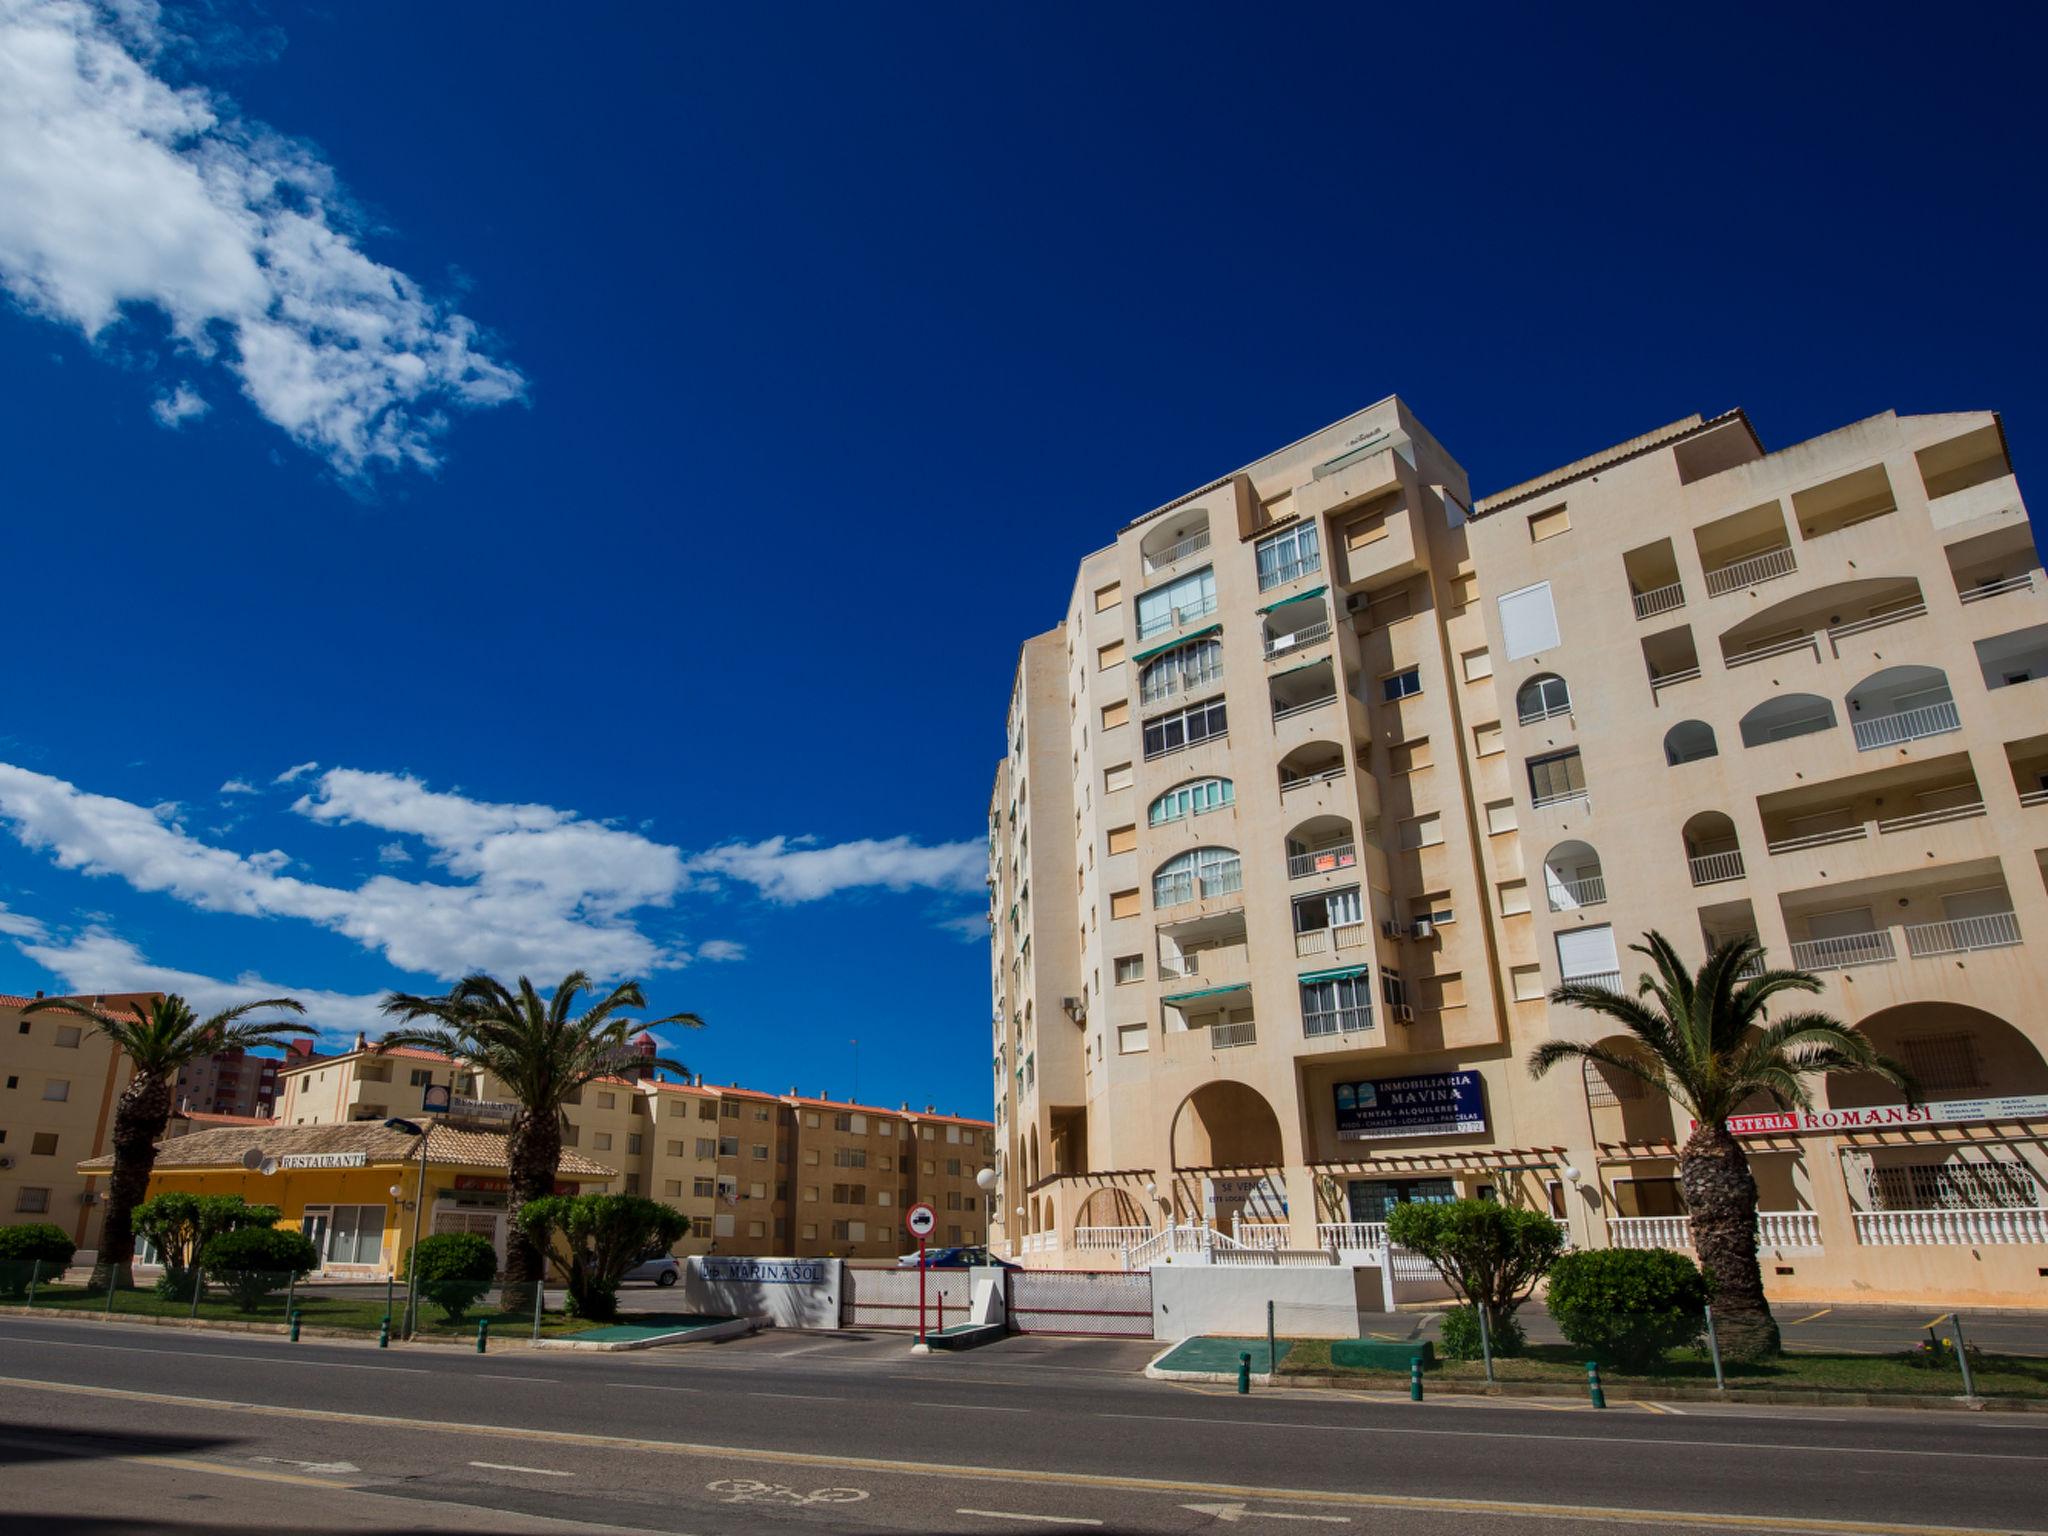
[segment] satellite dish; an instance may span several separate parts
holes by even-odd
[[[271,1176],[277,1173],[280,1165],[276,1157],[263,1157],[260,1162],[260,1172],[265,1176]]]
[[[244,1169],[248,1171],[256,1171],[261,1167],[265,1156],[259,1148],[252,1146],[242,1155],[241,1162]]]

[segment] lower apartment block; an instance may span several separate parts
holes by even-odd
[[[1030,1264],[1116,1267],[1192,1246],[1381,1253],[1391,1203],[1491,1192],[1551,1210],[1577,1245],[1687,1245],[1673,1153],[1690,1128],[1636,1082],[1566,1069],[1533,1081],[1525,1058],[1543,1039],[1602,1035],[1594,1017],[1545,1000],[1566,979],[1631,988],[1646,962],[1628,947],[1656,928],[1696,964],[1713,941],[1753,934],[1771,963],[1810,969],[1825,985],[1813,1004],[1863,1028],[1918,1076],[1921,1105],[1853,1077],[1818,1084],[1814,1118],[1760,1113],[1739,1123],[1762,1186],[1764,1275],[1780,1296],[2025,1305],[2048,1303],[2048,948],[2048,586],[1995,414],[1884,415],[1769,453],[1743,414],[1687,418],[1485,499],[1400,400],[1391,398],[1136,519],[1081,563],[1063,623],[1022,646],[989,816],[998,1247]]]

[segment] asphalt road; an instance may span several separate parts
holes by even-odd
[[[912,1358],[903,1337],[767,1333],[748,1340],[620,1355],[505,1349],[483,1356],[442,1345],[401,1349],[16,1316],[0,1320],[0,1505],[19,1528],[68,1536],[198,1536],[198,1532],[573,1531],[1054,1531],[1203,1532],[1241,1524],[1399,1533],[1803,1531],[1807,1533],[2048,1530],[2048,1416],[1637,1405],[1598,1412],[1582,1405],[1275,1390],[1249,1395],[1147,1382],[1136,1371],[1158,1346],[1020,1337],[967,1355]]]

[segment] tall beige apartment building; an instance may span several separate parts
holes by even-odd
[[[1819,1115],[1743,1119],[1762,1190],[1764,1271],[1776,1294],[2039,1305],[2048,1295],[2048,967],[2048,590],[1995,414],[1885,415],[1770,453],[1741,413],[1680,421],[1485,499],[1400,399],[1388,399],[1137,518],[1081,563],[1062,624],[1022,646],[989,817],[998,1173],[993,1240],[1030,1264],[1119,1265],[1199,1241],[1382,1253],[1385,1209],[1397,1201],[1491,1192],[1548,1207],[1581,1245],[1684,1246],[1688,1236],[1672,1153],[1690,1127],[1630,1079],[1525,1068],[1535,1042],[1603,1034],[1592,1017],[1545,1001],[1566,978],[1630,986],[1645,963],[1627,947],[1657,928],[1696,963],[1711,941],[1744,933],[1825,982],[1815,1004],[1862,1026],[1919,1076],[1918,1109],[1869,1080],[1827,1083]]]

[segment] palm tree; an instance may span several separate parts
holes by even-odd
[[[1718,945],[1694,976],[1661,932],[1630,948],[1653,961],[1657,974],[1642,974],[1635,997],[1594,983],[1568,982],[1551,992],[1550,1002],[1584,1009],[1619,1023],[1641,1050],[1568,1040],[1547,1040],[1531,1056],[1531,1075],[1540,1077],[1561,1061],[1575,1059],[1634,1076],[1680,1105],[1695,1123],[1677,1158],[1696,1253],[1712,1284],[1718,1342],[1729,1358],[1757,1359],[1778,1353],[1779,1335],[1763,1291],[1757,1252],[1758,1192],[1747,1156],[1725,1123],[1748,1100],[1765,1095],[1781,1108],[1813,1108],[1804,1078],[1846,1073],[1871,1074],[1903,1090],[1911,1102],[1915,1087],[1904,1068],[1878,1052],[1865,1035],[1825,1013],[1798,1010],[1770,1022],[1767,1005],[1780,993],[1818,993],[1823,983],[1806,971],[1760,969],[1761,948],[1753,937]]]
[[[696,1014],[679,1013],[644,1024],[618,1015],[619,1010],[646,1006],[638,982],[622,982],[580,1014],[574,1012],[579,996],[593,987],[589,974],[578,970],[565,977],[545,1001],[525,976],[518,979],[516,992],[487,974],[468,975],[442,997],[392,993],[382,1002],[382,1011],[407,1023],[429,1019],[431,1026],[395,1029],[376,1047],[421,1046],[464,1061],[501,1082],[521,1106],[508,1133],[507,1160],[512,1209],[553,1194],[562,1151],[563,1105],[588,1082],[640,1067],[656,1067],[686,1075],[688,1068],[664,1056],[643,1056],[632,1044],[633,1034],[662,1025],[703,1026]],[[508,1234],[507,1285],[521,1287],[544,1279],[542,1252],[514,1221]]]
[[[249,1014],[269,1009],[303,1015],[304,1007],[292,998],[263,999],[238,1004],[201,1019],[180,995],[172,994],[129,1002],[126,1018],[77,998],[40,998],[23,1010],[24,1015],[41,1012],[64,1013],[87,1021],[129,1058],[133,1073],[117,1104],[112,1134],[113,1162],[93,1283],[132,1287],[135,1240],[132,1219],[133,1208],[145,1198],[159,1143],[167,1129],[179,1070],[194,1061],[227,1050],[273,1043],[303,1028],[289,1020],[246,1021]]]

